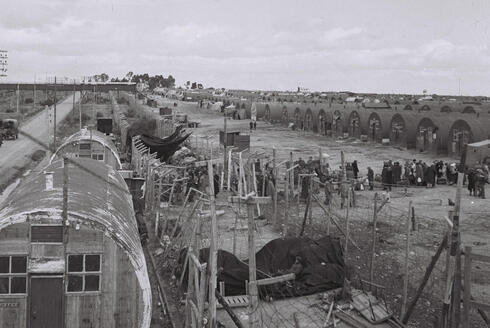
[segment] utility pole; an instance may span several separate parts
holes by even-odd
[[[35,110],[36,102],[36,74],[34,74],[34,78],[33,91],[33,110]]]
[[[19,84],[17,84],[16,97],[16,111],[18,115],[19,113],[19,101],[20,93]]]
[[[80,97],[78,105],[79,109],[79,127],[81,131],[82,128],[82,91],[80,91]]]
[[[224,108],[224,133],[223,137],[224,153],[224,157],[223,168],[224,172],[227,172],[228,165],[227,158],[228,155],[227,150],[227,125],[226,108]],[[228,191],[230,188],[229,183],[228,185]]]
[[[57,103],[56,105],[57,101],[56,95],[57,97],[56,81],[56,77],[55,75],[54,82],[54,127],[53,146],[53,154],[55,153],[56,149],[56,129],[57,121],[56,123],[57,117]]]

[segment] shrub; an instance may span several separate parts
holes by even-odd
[[[26,103],[24,104],[32,104],[34,102],[32,98],[26,98],[24,102]]]

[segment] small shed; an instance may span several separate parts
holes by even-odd
[[[250,149],[250,135],[246,134],[242,134],[241,132],[237,130],[235,131],[231,131],[227,130],[226,137],[224,130],[220,130],[220,144],[225,145],[227,146],[225,147],[234,147],[236,148],[232,151],[238,151],[238,152],[242,151],[246,149]]]
[[[113,132],[113,122],[112,118],[97,118],[97,131],[98,131],[106,135],[111,135]]]
[[[477,165],[482,164],[490,165],[490,139],[486,139],[478,142],[467,144],[466,161],[466,165],[469,167],[473,167]]]
[[[0,308],[0,327],[38,328],[87,327],[113,327],[149,328],[151,318],[151,289],[130,193],[123,178],[108,165],[91,159],[76,158],[64,167],[62,161],[53,162],[42,172],[30,174],[8,198],[5,207],[0,210],[0,303],[12,305]],[[68,172],[66,217],[63,216],[63,185],[65,168]]]
[[[121,164],[118,152],[112,140],[104,134],[95,130],[82,129],[78,132],[68,137],[58,148],[51,158],[50,163],[56,160],[62,159],[64,155],[69,158],[89,158],[103,162],[109,165],[115,169],[121,169]]]

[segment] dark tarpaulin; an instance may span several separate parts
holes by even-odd
[[[149,148],[151,153],[157,153],[158,157],[163,161],[167,161],[179,148],[181,143],[185,141],[192,133],[182,134],[179,133],[175,134],[164,139],[144,134],[140,136],[140,140]]]
[[[339,239],[327,237],[316,240],[305,237],[280,238],[271,241],[256,253],[257,280],[293,272],[296,273],[296,279],[292,281],[259,287],[259,293],[262,298],[268,296],[277,299],[311,294],[341,287],[344,279],[344,262],[341,245]],[[223,250],[218,250],[217,266],[218,270],[218,281],[225,282],[225,296],[245,295],[245,284],[249,277],[249,270],[247,261],[241,261],[231,253]],[[200,249],[200,259],[201,263],[207,262],[209,255],[209,248]],[[181,264],[185,256],[185,252],[181,252]]]

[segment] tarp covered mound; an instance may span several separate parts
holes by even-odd
[[[316,240],[305,237],[292,237],[275,239],[266,244],[260,251],[256,253],[257,279],[262,279],[294,272],[297,278],[293,281],[260,287],[259,293],[262,298],[269,296],[275,299],[306,295],[341,287],[344,279],[344,261],[340,241],[334,238],[326,237]],[[248,263],[241,261],[232,254],[223,250],[218,250],[217,264],[218,268],[218,281],[225,282],[225,296],[246,294],[245,283],[249,277]],[[209,247],[200,250],[200,259],[201,263],[207,262],[209,255]]]
[[[140,139],[146,146],[150,148],[150,152],[152,153],[156,152],[158,156],[161,160],[166,162],[179,148],[181,143],[183,143],[192,133],[183,133],[179,128],[177,133],[172,134],[172,135],[163,139],[157,137],[144,134],[140,135]]]

